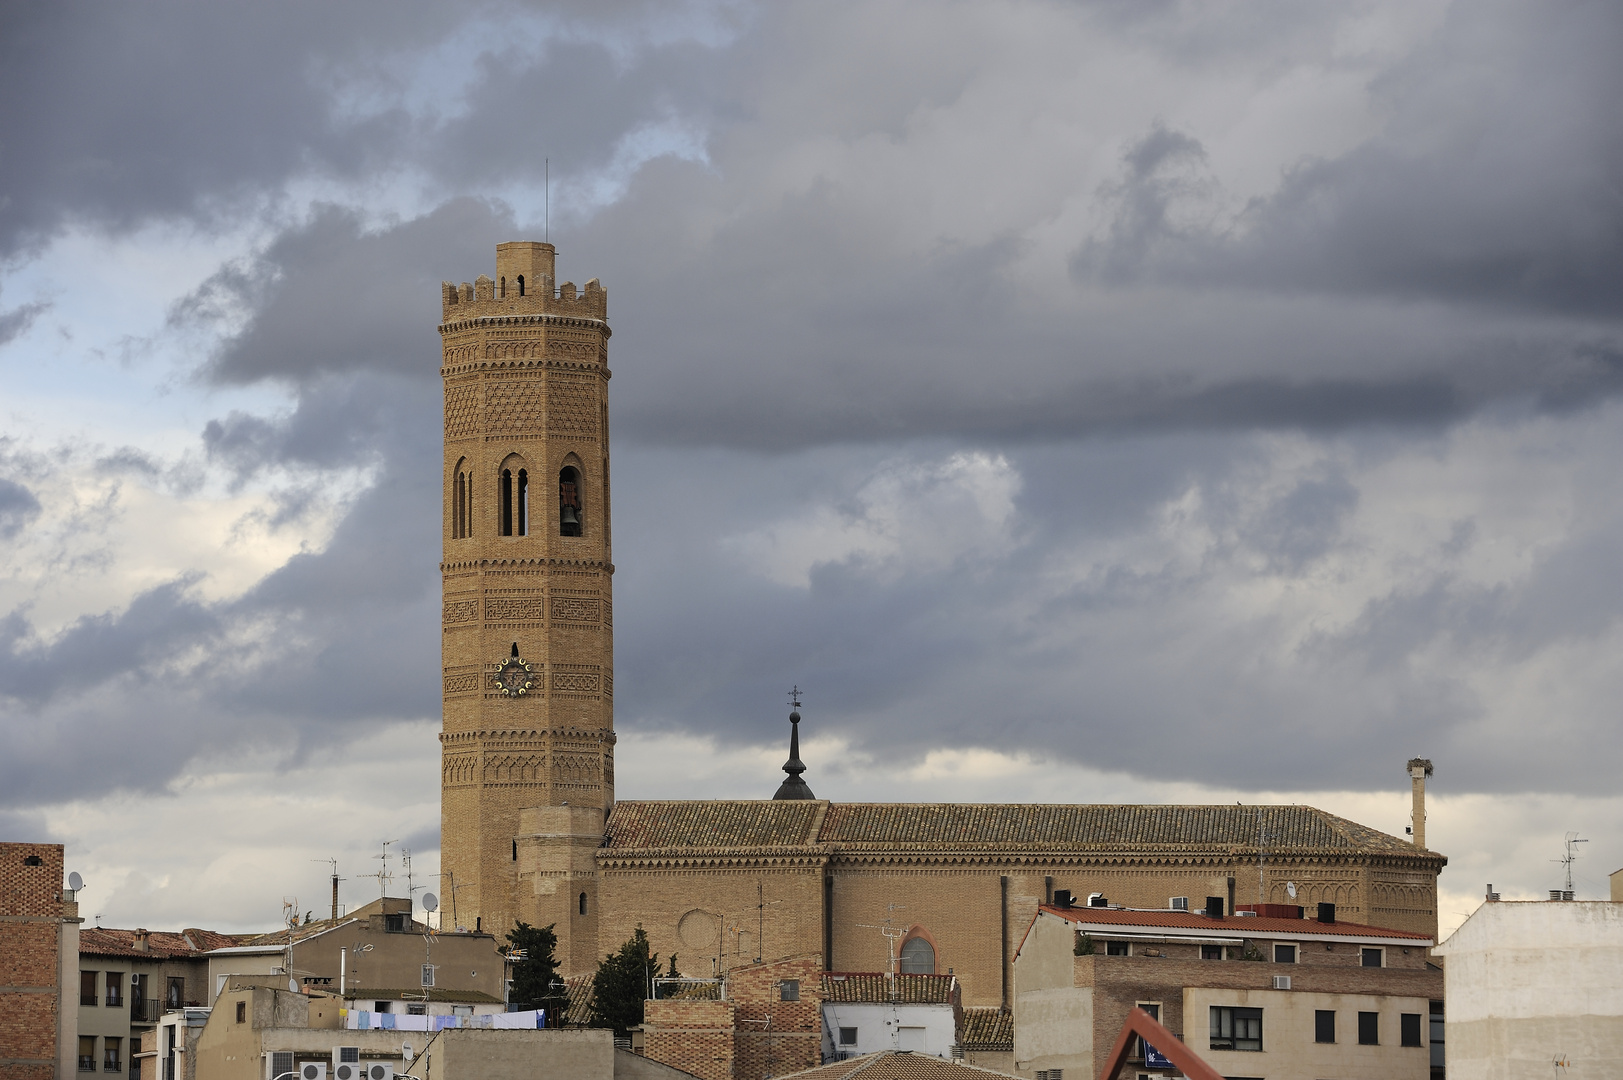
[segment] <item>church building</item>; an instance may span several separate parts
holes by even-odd
[[[606,293],[598,281],[557,283],[553,245],[523,242],[497,245],[495,276],[442,288],[444,411],[442,835],[442,912],[451,924],[502,935],[518,920],[555,929],[563,975],[587,974],[641,924],[662,956],[676,955],[683,975],[704,976],[761,960],[816,953],[827,970],[955,973],[966,1005],[1009,1005],[1013,951],[1040,904],[1065,893],[1140,908],[1333,903],[1346,921],[1436,935],[1438,874],[1447,859],[1425,848],[1422,762],[1414,762],[1416,810],[1412,843],[1306,806],[1233,806],[836,803],[815,798],[798,753],[799,712],[790,714],[790,758],[774,798],[764,777],[761,800],[617,800],[614,785],[612,551]]]

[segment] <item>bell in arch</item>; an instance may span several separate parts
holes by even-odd
[[[574,507],[566,504],[562,509],[561,518],[561,523],[566,526],[573,526],[578,527],[580,523],[577,513]]]

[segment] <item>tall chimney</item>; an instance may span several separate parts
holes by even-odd
[[[1412,783],[1412,830],[1414,846],[1421,849],[1426,849],[1425,832],[1426,813],[1425,808],[1425,780],[1433,774],[1433,765],[1429,759],[1414,758],[1408,762],[1408,769]]]

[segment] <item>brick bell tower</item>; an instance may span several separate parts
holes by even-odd
[[[594,857],[613,798],[613,676],[606,293],[594,278],[578,291],[573,283],[555,284],[555,248],[549,244],[519,242],[497,245],[496,277],[442,287],[442,374],[444,385],[443,541],[442,920],[502,937],[517,920],[555,927],[564,973],[587,970],[595,960],[597,895]]]

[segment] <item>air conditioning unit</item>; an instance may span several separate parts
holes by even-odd
[[[1275,975],[1273,978],[1273,989],[1278,990],[1287,990],[1291,989],[1291,975]]]
[[[279,1077],[286,1077],[296,1072],[294,1055],[290,1052],[280,1051],[266,1054],[266,1069],[265,1080],[275,1080]]]
[[[1177,911],[1189,911],[1189,902],[1187,896],[1169,897],[1169,909]]]
[[[393,1065],[387,1062],[375,1061],[364,1064],[362,1070],[362,1080],[394,1080],[395,1073]]]
[[[358,1046],[338,1046],[332,1050],[332,1072],[333,1080],[362,1080],[363,1075],[360,1063],[360,1050]]]
[[[297,1072],[298,1080],[325,1080],[327,1069],[327,1064],[323,1062],[307,1061],[298,1066]]]

